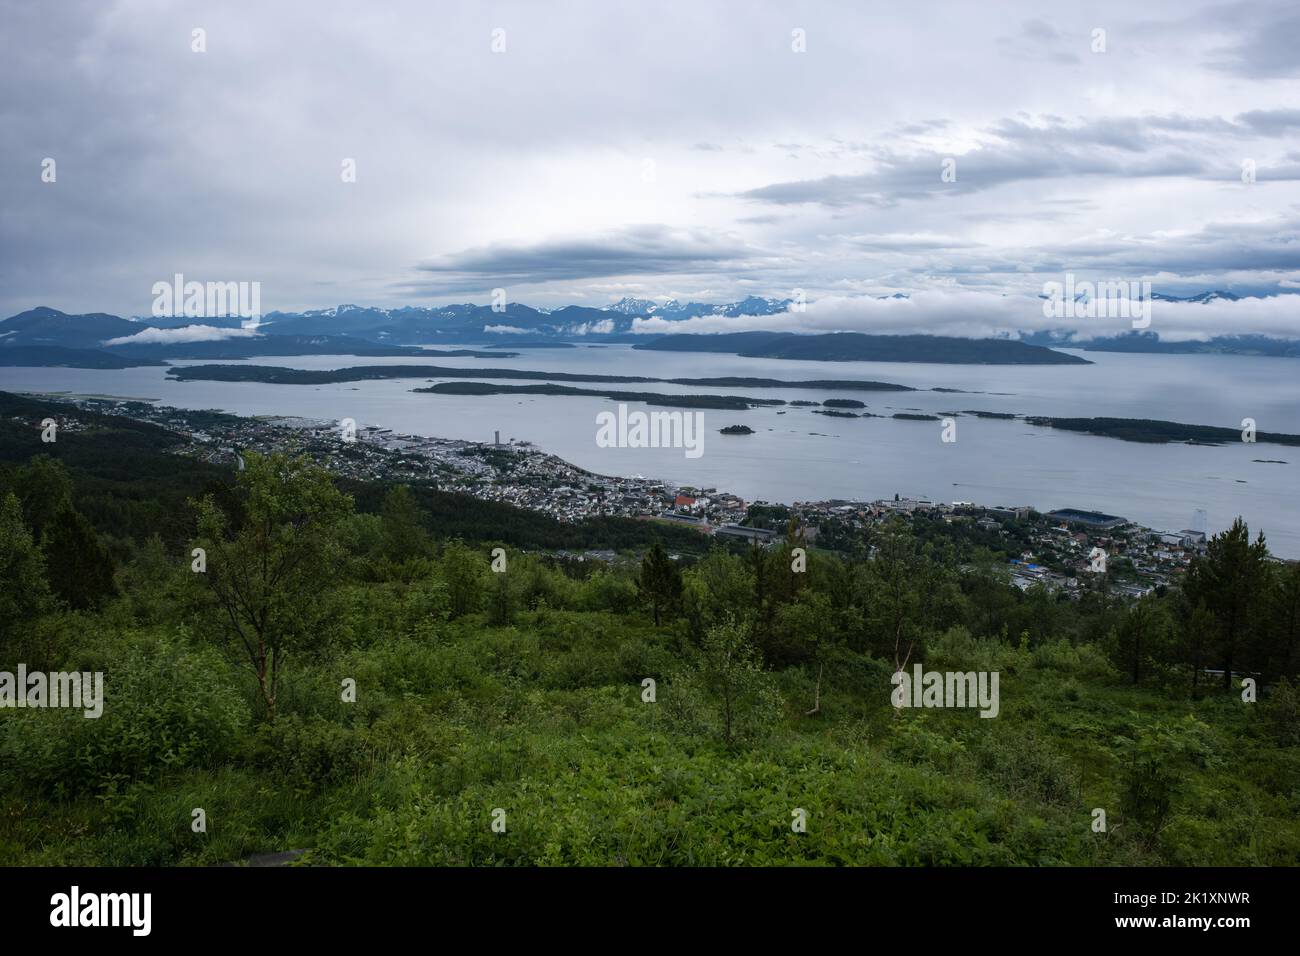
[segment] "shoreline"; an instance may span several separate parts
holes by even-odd
[[[697,520],[707,527],[738,523],[746,518],[748,505],[773,506],[804,512],[813,509],[829,513],[849,508],[871,509],[952,511],[964,507],[991,512],[1031,510],[1040,514],[1052,513],[1029,506],[990,505],[967,501],[941,502],[924,496],[865,499],[830,498],[815,500],[773,501],[761,498],[747,502],[731,492],[652,477],[610,475],[588,470],[526,441],[491,442],[400,433],[385,427],[355,423],[354,439],[343,438],[337,421],[294,415],[240,415],[214,410],[191,410],[130,397],[27,392],[15,393],[78,406],[82,403],[110,403],[110,408],[96,407],[86,409],[151,423],[180,435],[210,460],[221,461],[225,452],[231,465],[240,453],[267,444],[267,430],[302,440],[305,450],[321,445],[335,446],[339,455],[348,447],[370,449],[408,463],[413,456],[427,464],[424,475],[399,466],[391,479],[435,480],[440,489],[513,504],[569,520],[603,516],[662,519],[678,523]],[[623,497],[638,488],[646,501],[675,501],[682,493],[722,502],[711,522],[682,511],[675,505],[635,510],[606,506],[598,500],[596,509],[579,514],[556,514],[552,508],[538,508],[513,500],[510,494],[475,493],[484,489],[483,479],[498,480],[504,472],[484,459],[501,453],[518,457],[531,466],[530,475],[540,471],[551,478],[563,476],[615,486]],[[241,446],[227,436],[217,441],[211,419],[242,422],[252,431]],[[1125,524],[1140,533],[1159,534],[1157,530],[1124,518]],[[127,404],[147,407],[157,414],[144,415],[141,408],[123,408]]]
[[[321,455],[321,463],[336,473],[364,479],[433,482],[442,490],[523,508],[569,523],[603,517],[661,520],[709,529],[745,522],[750,505],[787,508],[815,518],[836,519],[848,505],[862,511],[888,509],[894,488],[873,499],[833,497],[817,500],[747,499],[719,488],[642,475],[610,475],[586,469],[527,441],[494,442],[397,433],[386,427],[357,425],[357,448],[374,452],[375,460],[358,464],[347,459],[336,422],[300,416],[235,414],[211,409],[193,410],[130,397],[25,391],[17,394],[73,405],[88,403],[88,409],[154,423],[189,439],[192,453],[237,468],[238,450],[282,450],[292,443]],[[1041,507],[1022,498],[1014,507],[955,500],[951,503],[934,496],[900,497],[901,501],[924,501],[941,514],[962,506],[992,513],[1026,508],[1042,516],[1077,506],[1065,497]],[[229,436],[195,435],[213,417],[240,424]],[[1125,519],[1135,533],[1150,536],[1175,533],[1174,524],[1166,529]],[[677,495],[708,501],[704,509],[676,507]],[[1115,505],[1101,502],[1096,507],[1110,511]]]

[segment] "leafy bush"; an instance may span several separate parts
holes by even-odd
[[[638,607],[639,595],[635,582],[625,575],[605,570],[599,570],[583,582],[578,599],[578,606],[588,611],[606,611],[622,614],[630,613]]]
[[[174,638],[140,639],[105,666],[102,717],[88,720],[80,710],[25,710],[9,713],[0,725],[0,766],[21,770],[22,780],[53,792],[79,792],[111,786],[114,781],[135,781],[169,768],[217,764],[232,752],[249,721],[249,708],[226,663],[215,651],[190,649]]]
[[[1300,690],[1283,676],[1271,689],[1262,702],[1258,705],[1262,724],[1268,734],[1282,747],[1293,747],[1300,746]]]
[[[1033,650],[1033,663],[1038,668],[1055,670],[1092,680],[1115,680],[1119,675],[1103,650],[1092,644],[1074,645],[1063,639],[1044,642]]]
[[[357,780],[372,764],[372,755],[362,732],[340,726],[320,717],[303,718],[295,714],[283,715],[273,724],[259,726],[252,756],[254,765],[285,783],[297,793],[310,793],[326,786]]]

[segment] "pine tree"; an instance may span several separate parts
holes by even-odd
[[[680,599],[682,592],[682,577],[680,571],[664,550],[660,542],[656,542],[643,558],[638,581],[638,588],[643,598],[651,603],[654,625],[660,626],[662,613],[673,606]]]
[[[1267,663],[1265,677],[1272,680],[1282,677],[1295,678],[1300,675],[1300,563],[1293,563],[1277,568],[1270,586],[1267,613],[1267,645],[1264,656]]]
[[[1193,605],[1202,601],[1214,618],[1217,641],[1217,653],[1223,669],[1223,688],[1231,689],[1234,670],[1253,633],[1266,582],[1268,552],[1262,532],[1252,544],[1246,524],[1238,517],[1229,530],[1214,536],[1208,544],[1206,554],[1194,562],[1187,575],[1184,589]]]
[[[382,526],[384,554],[393,561],[400,562],[426,554],[429,546],[429,535],[424,525],[424,514],[408,486],[399,485],[392,488],[385,496],[382,507]]]
[[[483,602],[484,582],[484,566],[482,555],[459,540],[446,543],[441,557],[440,566],[441,576],[447,587],[451,617],[456,618],[477,611]]]
[[[63,511],[72,507],[72,481],[62,462],[45,453],[31,457],[27,464],[16,469],[13,473],[11,483],[12,491],[18,498],[26,524],[31,530],[33,540],[39,544],[43,542],[45,528]]]
[[[101,600],[115,592],[113,561],[100,541],[95,529],[85,517],[71,507],[63,507],[45,529],[42,543],[51,588],[56,595],[74,609],[84,609],[97,606]]]

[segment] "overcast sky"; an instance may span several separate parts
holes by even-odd
[[[157,280],[260,281],[263,311],[325,307],[345,302],[386,306],[486,301],[493,287],[528,305],[607,304],[625,295],[718,302],[803,289],[813,305],[781,327],[872,327],[971,334],[1034,325],[1034,295],[1069,271],[1081,279],[1151,279],[1156,290],[1178,294],[1219,288],[1247,295],[1300,291],[1300,9],[1289,3],[1000,3],[525,2],[302,3],[0,2],[0,315],[36,306],[147,316]],[[1177,326],[1300,335],[1300,309],[1280,300],[1182,315]],[[896,290],[914,295],[911,304],[871,305]],[[55,182],[41,181],[45,159],[55,160]],[[944,160],[955,159],[955,183],[942,180]],[[193,52],[195,28],[205,31],[206,52]],[[1243,161],[1254,162],[1255,183],[1243,183]],[[356,182],[341,176],[346,159],[355,160]]]

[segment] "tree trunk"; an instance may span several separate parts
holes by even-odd
[[[811,715],[819,713],[820,709],[820,696],[824,667],[824,663],[819,663],[818,676],[816,681],[814,707],[805,715]]]
[[[1232,686],[1231,682],[1233,669],[1236,634],[1236,625],[1235,618],[1231,620],[1225,654],[1224,664],[1223,687],[1224,691],[1230,691]]]
[[[730,746],[732,742],[732,703],[730,687],[729,687],[724,695],[724,733],[726,745]]]

